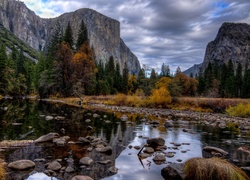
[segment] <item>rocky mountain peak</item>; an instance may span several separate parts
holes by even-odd
[[[218,65],[222,65],[224,63],[228,63],[231,59],[236,70],[238,63],[242,64],[243,70],[243,72],[247,64],[249,69],[250,67],[250,25],[245,23],[234,23],[226,22],[222,24],[222,25],[219,29],[215,39],[209,43],[208,44],[207,46],[205,55],[204,60],[201,65],[201,71],[204,71],[207,66],[209,62],[213,64],[214,63],[218,63]],[[193,73],[194,74],[198,73],[197,68],[192,67],[187,70],[186,69],[187,74]]]
[[[207,66],[209,62],[212,63],[216,62],[219,64],[228,63],[229,60],[233,60],[232,61],[236,69],[237,63],[241,63],[243,68],[248,63],[250,68],[250,25],[245,23],[223,23],[219,30],[217,35],[214,41],[210,42],[207,46],[203,64],[202,65],[203,70],[206,66]]]
[[[74,12],[65,13],[60,16],[55,18],[45,19],[38,16],[32,11],[26,7],[25,3],[15,0],[1,0],[0,5],[0,21],[6,29],[12,32],[19,38],[23,41],[29,44],[30,46],[38,51],[44,50],[48,45],[57,23],[59,22],[65,29],[69,21],[73,31],[73,37],[76,42],[78,30],[82,20],[83,20],[87,27],[89,35],[90,45],[94,48],[97,61],[103,61],[104,63],[108,60],[110,56],[113,56],[115,61],[120,65],[120,69],[123,69],[126,62],[130,73],[138,74],[140,68],[140,64],[137,58],[130,50],[125,44],[120,37],[120,25],[119,21],[113,19],[101,14],[94,10],[86,8],[79,9]]]

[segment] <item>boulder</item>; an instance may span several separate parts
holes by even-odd
[[[80,138],[79,136],[78,141],[85,144],[90,144],[90,142],[87,138],[81,137]]]
[[[162,177],[166,180],[184,180],[185,178],[184,169],[183,171],[184,167],[183,169],[183,164],[172,164],[162,169],[161,172]]]
[[[68,166],[65,170],[65,172],[70,173],[71,173],[75,172],[74,168],[70,166]]]
[[[17,160],[19,161],[15,161],[8,164],[8,167],[12,169],[19,170],[23,170],[35,167],[35,163],[33,161],[27,160]]]
[[[78,176],[74,176],[71,180],[94,180],[90,177],[88,176],[76,175]]]
[[[150,144],[148,145],[152,147],[153,145],[153,147],[156,146],[161,146],[165,145],[165,140],[162,138],[151,138],[153,139],[148,139],[147,142],[147,144]]]
[[[49,163],[47,168],[48,170],[57,171],[61,169],[62,167],[60,163],[56,161],[52,161],[54,162]]]
[[[153,159],[153,161],[166,161],[166,156],[163,154],[157,154]]]
[[[89,157],[84,157],[80,159],[79,162],[81,165],[91,165],[89,164],[93,163],[93,159],[92,159]]]
[[[154,149],[151,147],[146,147],[143,152],[144,152],[149,154],[154,153]]]
[[[38,143],[44,142],[51,141],[55,138],[58,138],[59,136],[59,134],[57,133],[50,133],[46,135],[44,135],[40,137],[33,142]]]
[[[203,148],[203,151],[207,152],[211,154],[217,154],[215,155],[221,154],[221,156],[228,156],[226,155],[230,154],[222,149],[215,147],[209,146],[207,146]]]
[[[118,168],[117,168],[114,166],[113,166],[109,168],[108,171],[113,174],[116,174],[118,172]]]
[[[112,153],[112,147],[108,146],[105,147],[97,148],[96,147],[96,151],[102,153]]]

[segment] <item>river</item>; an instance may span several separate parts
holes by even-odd
[[[183,163],[190,158],[195,157],[202,157],[204,154],[202,150],[204,146],[214,146],[223,149],[229,153],[229,159],[233,162],[240,166],[245,166],[249,164],[249,159],[236,151],[239,146],[249,146],[249,133],[244,132],[243,134],[236,128],[229,127],[221,129],[217,127],[212,127],[194,120],[176,119],[170,119],[170,117],[159,117],[146,115],[115,112],[110,112],[92,111],[78,107],[73,107],[61,104],[24,100],[20,101],[16,100],[0,101],[0,141],[9,140],[34,140],[43,135],[53,132],[57,133],[61,136],[69,136],[69,141],[63,146],[56,145],[51,142],[41,143],[31,143],[27,146],[9,147],[0,147],[0,157],[8,163],[18,160],[27,159],[37,162],[35,168],[28,171],[8,171],[8,179],[26,179],[30,180],[41,179],[45,180],[58,179],[70,179],[76,175],[87,175],[94,179],[117,180],[140,180],[163,179],[161,175],[161,169],[173,163]],[[165,149],[161,152],[155,152],[150,157],[143,159],[138,158],[139,149],[135,149],[136,145],[142,147],[146,144],[147,138],[162,137],[165,141]],[[83,144],[78,142],[78,138],[91,136],[105,140],[108,145],[112,147],[112,153],[99,153],[94,150],[89,150],[89,145]],[[59,172],[50,174],[50,177],[44,174],[46,171],[46,164],[57,159],[63,167]],[[171,153],[173,157],[167,156],[166,162],[158,163],[153,162],[153,158],[157,153]],[[92,158],[94,162],[88,166],[80,166],[79,159],[86,156]],[[172,122],[174,126],[167,128],[164,126],[166,119]],[[117,173],[111,172],[109,167],[115,167],[118,169]],[[75,170],[71,172],[65,172],[65,169],[70,166]],[[128,118],[126,121],[121,120],[124,115]],[[106,160],[112,160],[105,164],[101,163]]]

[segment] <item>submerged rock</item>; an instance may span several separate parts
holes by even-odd
[[[149,139],[147,140],[147,144],[149,144],[149,146],[161,146],[165,145],[165,140],[162,138],[151,138],[153,139]]]
[[[35,163],[33,161],[27,160],[17,160],[19,161],[15,161],[8,164],[8,167],[14,169],[19,170],[23,170],[35,167]]]
[[[172,164],[162,169],[161,172],[162,177],[166,180],[184,180],[185,178],[183,167],[184,169],[183,164]]]

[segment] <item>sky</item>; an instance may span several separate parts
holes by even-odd
[[[134,54],[138,57],[140,63],[155,68],[160,68],[162,64],[169,65],[173,73],[179,65],[182,71],[190,67],[203,61],[207,44],[215,38],[219,29],[223,22],[242,22],[250,24],[250,0],[21,0],[32,10],[41,17],[46,18],[56,17],[66,12],[71,12],[81,8],[91,8],[107,16],[120,21],[121,37]]]

